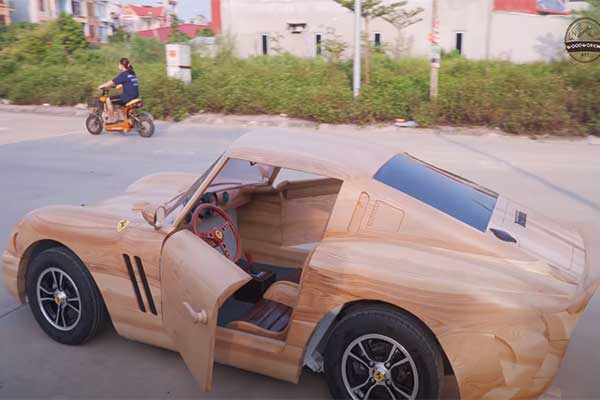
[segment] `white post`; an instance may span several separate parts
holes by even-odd
[[[432,50],[431,62],[430,85],[430,98],[436,98],[438,94],[438,86],[439,72],[441,60],[441,53],[439,31],[439,15],[438,17],[439,0],[432,0],[432,30],[431,34]]]
[[[354,9],[355,15],[355,25],[354,48],[354,55],[353,78],[353,96],[358,97],[360,93],[361,81],[361,33],[362,11],[362,7],[361,0],[355,0],[355,5]]]

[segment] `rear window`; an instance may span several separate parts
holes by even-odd
[[[394,188],[435,208],[485,233],[496,203],[498,195],[467,180],[432,166],[405,154],[399,154],[384,164],[375,174],[374,179]]]

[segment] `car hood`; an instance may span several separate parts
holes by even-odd
[[[124,194],[107,199],[95,205],[94,207],[109,211],[113,211],[124,217],[137,217],[141,218],[141,210],[148,204],[160,205],[168,201],[180,193],[184,192],[194,183],[198,176],[194,174],[177,172],[168,172],[149,175],[138,180],[128,186]]]

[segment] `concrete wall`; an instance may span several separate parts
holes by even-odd
[[[540,15],[503,12],[492,12],[493,0],[441,0],[440,5],[440,44],[447,52],[455,48],[457,31],[463,33],[462,55],[471,59],[503,59],[515,62],[548,61],[565,54],[559,46],[571,16]],[[354,27],[354,14],[331,0],[221,0],[221,7],[224,33],[234,40],[238,54],[244,57],[262,54],[261,34],[269,34],[271,52],[278,48],[303,57],[314,57],[316,47],[315,34],[321,34],[323,39],[337,37],[349,45],[345,55],[350,56]],[[401,31],[381,19],[372,21],[370,25],[371,41],[375,32],[380,32],[387,51],[395,55],[406,54],[429,57],[431,49],[429,38],[431,27],[431,0],[409,0],[406,8],[422,7],[425,11],[420,14],[422,21]],[[306,23],[306,29],[301,33],[293,35],[288,28],[288,23]]]
[[[506,60],[519,63],[557,60],[567,56],[564,47],[564,36],[567,29],[572,20],[572,16],[518,14],[514,13],[494,12],[491,28],[492,33],[491,50],[493,58]]]
[[[242,56],[262,55],[261,34],[268,34],[271,38],[270,44],[272,49],[279,47],[299,56],[310,57],[315,55],[315,34],[323,34],[323,39],[337,35],[345,42],[350,45],[352,40],[353,30],[353,14],[336,3],[332,0],[222,0],[222,17],[224,34],[231,36],[235,40],[237,52]],[[371,23],[371,30],[381,32],[384,41],[389,41],[396,37],[396,29],[382,19]],[[288,29],[288,23],[307,23],[306,30],[298,34],[291,33]]]

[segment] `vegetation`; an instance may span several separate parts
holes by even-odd
[[[117,75],[117,62],[122,57],[128,57],[136,69],[147,110],[158,118],[183,119],[190,113],[202,110],[216,112],[254,114],[282,114],[326,123],[355,123],[362,124],[393,120],[397,118],[414,119],[421,124],[482,125],[501,128],[509,132],[533,134],[600,134],[600,63],[582,64],[571,61],[517,65],[506,62],[469,61],[451,53],[441,64],[439,96],[436,102],[430,102],[428,95],[429,77],[429,64],[426,59],[414,58],[395,59],[379,53],[372,54],[372,78],[357,101],[352,96],[352,63],[335,57],[299,58],[284,54],[278,56],[241,59],[234,57],[234,47],[224,39],[220,40],[219,51],[213,58],[193,56],[193,82],[189,85],[166,78],[164,45],[155,40],[134,37],[97,49],[90,49],[82,42],[73,39],[69,29],[55,21],[34,27],[27,25],[15,25],[0,31],[0,98],[7,98],[18,104],[41,104],[72,105],[85,102],[99,84]]]
[[[367,50],[364,54],[364,67],[365,83],[369,84],[371,77],[371,54],[375,50],[371,41],[370,30],[370,23],[373,19],[380,18],[384,19],[396,27],[399,32],[403,29],[411,25],[420,21],[421,19],[416,17],[424,10],[420,7],[410,10],[403,9],[409,3],[405,0],[401,1],[390,2],[383,0],[363,0],[361,4],[361,13],[364,23],[364,34],[363,38],[364,46]],[[340,5],[353,12],[355,11],[355,0],[334,0]]]

